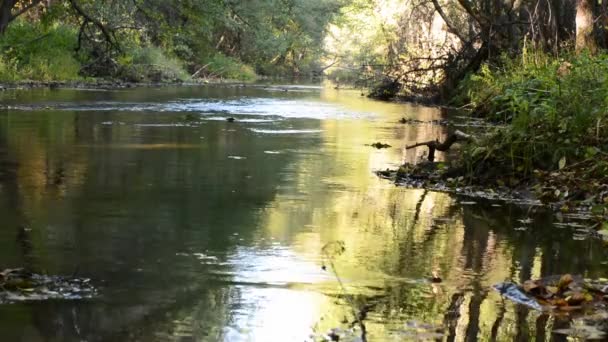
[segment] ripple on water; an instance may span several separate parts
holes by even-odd
[[[262,116],[266,117],[324,119],[349,118],[358,118],[372,116],[371,113],[348,110],[337,104],[316,101],[274,98],[243,98],[228,100],[206,99],[182,99],[175,101],[162,103],[144,102],[139,103],[135,102],[100,101],[73,103],[43,103],[31,105],[13,105],[9,109],[26,111],[39,110],[89,111],[114,111],[137,112],[198,112],[212,114],[219,113],[234,116]],[[243,120],[263,120],[258,118],[247,118]]]

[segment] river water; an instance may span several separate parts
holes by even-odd
[[[1,341],[317,341],[332,329],[346,341],[356,341],[360,335],[353,312],[363,313],[369,342],[437,339],[449,341],[498,340],[559,340],[565,337],[551,332],[566,323],[501,299],[491,286],[506,280],[516,281],[569,272],[595,278],[606,275],[607,252],[600,242],[562,225],[554,225],[556,218],[540,209],[455,197],[448,194],[401,188],[375,176],[373,170],[397,167],[403,160],[414,162],[424,151],[403,150],[404,145],[446,136],[446,127],[428,124],[408,125],[396,123],[402,117],[427,121],[443,118],[440,110],[428,107],[376,102],[360,96],[359,92],[314,86],[212,86],[204,87],[144,88],[111,91],[93,90],[33,90],[0,92],[3,108],[0,114],[0,268],[24,267],[45,273],[86,277],[99,288],[99,295],[92,299],[35,301],[0,305]],[[378,150],[366,145],[377,141],[391,144],[393,148]],[[436,285],[428,280],[434,272],[443,280]],[[343,253],[333,253],[326,247],[344,247]]]

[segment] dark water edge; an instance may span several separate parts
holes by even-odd
[[[105,91],[54,89],[1,92],[0,124],[0,268],[23,266],[41,272],[92,278],[101,293],[97,298],[74,301],[57,300],[0,305],[0,330],[7,341],[305,341],[353,320],[348,297],[358,306],[370,307],[365,321],[370,342],[433,338],[444,340],[564,340],[552,330],[569,325],[571,320],[538,313],[502,300],[491,285],[506,280],[519,281],[553,274],[572,273],[591,278],[606,277],[607,254],[602,243],[571,226],[555,225],[557,218],[544,209],[460,198],[441,193],[399,188],[374,176],[373,171],[420,159],[416,151],[403,152],[402,147],[413,142],[445,137],[445,126],[396,124],[402,116],[428,121],[444,117],[438,109],[412,105],[374,102],[360,96],[358,92],[311,86],[142,88]],[[323,270],[322,246],[333,241],[344,241],[345,253],[333,260],[346,289],[346,296],[331,272]],[[379,141],[392,145],[390,149],[376,150],[364,145]],[[439,285],[427,281],[434,270],[443,278]],[[585,224],[567,216],[566,221]]]

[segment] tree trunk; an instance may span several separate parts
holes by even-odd
[[[15,5],[17,1],[18,0],[0,0],[0,35],[1,35],[5,32],[6,28],[12,19],[12,10]]]
[[[587,50],[594,54],[597,50],[597,43],[595,39],[593,11],[594,5],[594,0],[577,0],[576,17],[576,52],[579,53],[584,50]]]

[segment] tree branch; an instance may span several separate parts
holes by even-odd
[[[467,41],[459,32],[457,28],[453,25],[441,6],[438,1],[439,0],[432,0],[433,6],[434,4],[435,9],[439,14],[447,26],[449,30],[449,32],[457,36],[463,43]]]
[[[74,10],[80,15],[87,21],[92,23],[99,28],[107,42],[114,47],[119,51],[121,50],[119,45],[112,37],[112,35],[104,25],[98,20],[94,18],[85,12],[75,0],[69,0]]]

